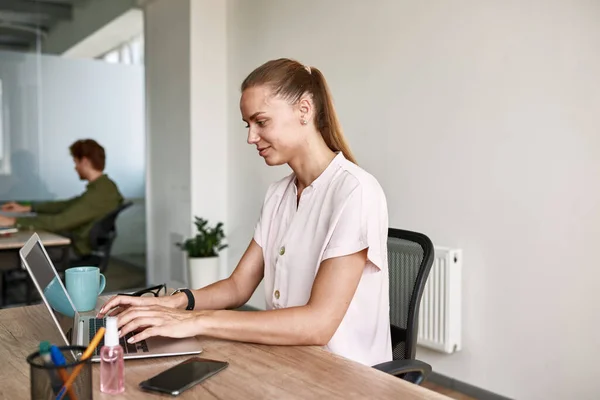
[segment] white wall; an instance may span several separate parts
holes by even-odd
[[[185,254],[174,245],[196,232],[193,222],[195,216],[208,219],[212,227],[218,222],[227,223],[227,161],[227,106],[226,43],[226,3],[209,0],[156,0],[145,5],[146,74],[148,128],[148,203],[147,210],[148,232],[148,281],[152,283],[168,282],[181,285],[187,281]],[[227,273],[227,252],[222,252],[222,277]]]
[[[191,233],[190,224],[191,206],[190,183],[191,169],[190,150],[190,72],[189,1],[153,1],[146,6],[144,15],[145,37],[146,106],[147,124],[147,205],[147,282],[152,283],[182,281],[180,274],[184,266],[182,253],[174,249],[174,243]]]
[[[464,249],[464,351],[448,357],[420,350],[417,356],[433,365],[434,371],[503,395],[520,399],[594,399],[600,392],[597,361],[600,356],[600,295],[596,287],[600,277],[592,249],[600,240],[600,136],[597,130],[600,122],[600,24],[600,3],[588,1],[450,2],[306,0],[301,2],[231,0],[228,4],[229,160],[228,164],[230,268],[234,266],[250,238],[268,183],[287,173],[287,168],[267,168],[247,143],[239,112],[239,84],[252,69],[268,59],[289,56],[320,68],[329,80],[343,125],[360,164],[379,179],[388,197],[390,226],[423,231],[437,244]],[[254,304],[263,305],[261,292],[253,299]]]
[[[190,73],[191,89],[191,189],[192,215],[208,219],[210,226],[222,221],[226,229],[228,225],[227,214],[227,134],[227,69],[226,2],[210,0],[192,0],[190,14],[191,26],[191,69]],[[227,249],[220,254],[222,278],[226,277],[228,253]]]

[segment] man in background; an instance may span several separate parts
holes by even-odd
[[[19,228],[50,231],[50,232],[66,234],[71,237],[73,248],[77,256],[85,256],[91,253],[89,238],[91,229],[95,222],[118,207],[123,202],[123,198],[116,185],[104,172],[106,156],[104,148],[91,138],[77,141],[70,146],[70,152],[75,164],[75,169],[81,179],[88,182],[85,192],[79,196],[66,200],[41,203],[30,205],[23,205],[13,202],[7,203],[2,206],[2,211],[21,213],[35,212],[37,216],[11,218],[0,215],[0,226],[15,226]]]

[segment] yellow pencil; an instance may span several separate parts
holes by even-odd
[[[101,326],[98,330],[96,334],[81,357],[81,360],[85,360],[91,357],[94,351],[100,342],[103,337],[105,332],[105,328]],[[62,400],[67,390],[69,390],[71,386],[77,377],[84,365],[85,364],[80,364],[76,366],[56,398],[58,400]]]
[[[65,369],[63,368],[59,368],[58,371],[58,373],[62,382],[63,382],[63,385],[67,382],[69,377]],[[77,400],[77,398],[70,387],[67,390],[71,400]]]

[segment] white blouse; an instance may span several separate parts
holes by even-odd
[[[264,277],[267,309],[274,309],[306,305],[309,299],[314,281],[321,263],[326,259],[356,253],[368,247],[366,264],[357,290],[341,323],[326,347],[331,352],[370,366],[392,360],[389,314],[389,290],[387,256],[388,213],[384,192],[374,177],[344,157],[340,151],[320,176],[302,192],[300,199],[297,204],[297,190],[294,173],[269,186],[255,231],[254,240],[262,248],[265,265]]]

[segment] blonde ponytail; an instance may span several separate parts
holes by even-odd
[[[335,152],[341,151],[346,159],[356,164],[356,161],[345,138],[334,107],[332,97],[328,86],[324,76],[317,68],[312,67],[310,68],[315,84],[315,93],[313,93],[313,99],[316,103],[317,113],[315,123],[325,142],[330,149]]]

